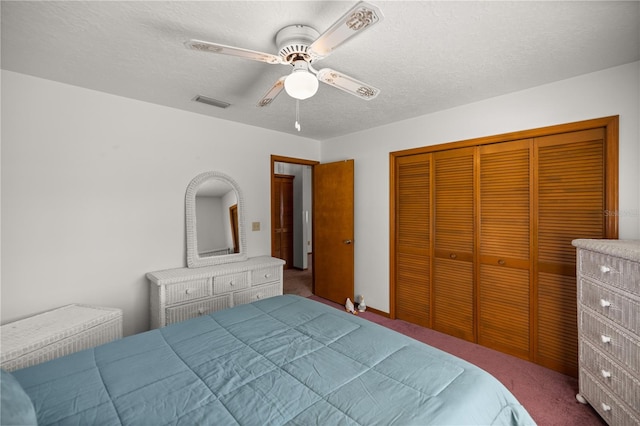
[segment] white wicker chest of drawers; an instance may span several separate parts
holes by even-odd
[[[640,241],[624,240],[597,240],[581,239],[572,241],[577,250],[578,329],[579,351],[579,389],[578,400],[590,403],[609,425],[640,425]]]
[[[237,262],[194,268],[179,268],[147,273],[150,284],[150,320],[152,329],[163,327],[170,324],[210,313],[215,311],[269,297],[283,294],[283,260],[266,256],[260,256]]]
[[[72,304],[10,323],[1,326],[1,365],[3,369],[10,371],[31,366],[75,352],[100,345],[121,338],[123,333],[123,318],[121,309],[79,304]]]

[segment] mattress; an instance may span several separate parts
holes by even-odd
[[[160,425],[168,424],[201,425],[493,425],[531,425],[534,421],[511,393],[494,377],[468,362],[366,320],[320,303],[294,295],[283,295],[246,304],[126,338],[14,372],[14,376],[32,400],[39,424]]]

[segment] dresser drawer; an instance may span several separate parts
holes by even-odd
[[[249,287],[248,275],[246,271],[239,273],[224,275],[213,277],[213,288],[214,294],[219,294],[246,288]]]
[[[166,286],[166,304],[173,304],[195,299],[210,296],[211,294],[211,286],[209,277],[204,279],[192,280]]]
[[[579,375],[579,385],[580,393],[601,416],[609,425],[624,426],[635,426],[640,423],[640,419],[623,403],[594,379],[589,372],[581,368]]]
[[[579,250],[580,262],[580,269],[579,273],[583,276],[594,278],[598,281],[622,288],[630,292],[637,294],[640,289],[640,263],[614,257],[608,255],[587,250]]]
[[[233,294],[233,299],[234,305],[237,305],[249,303],[262,299],[275,296],[282,294],[282,287],[279,283],[275,284],[265,285],[257,287],[252,287],[251,289],[238,292]]]
[[[584,305],[635,333],[640,332],[640,303],[618,292],[599,285],[588,279],[580,279],[579,290],[579,300]]]
[[[205,315],[212,312],[227,308],[231,306],[231,295],[225,295],[216,297],[209,298],[199,302],[191,303],[178,306],[172,307],[166,309],[166,325],[197,317],[201,315]]]
[[[278,281],[281,279],[281,273],[282,267],[270,267],[266,268],[257,269],[251,272],[251,282],[252,286],[260,285],[271,282]]]
[[[580,355],[581,367],[588,371],[592,377],[596,378],[604,388],[608,389],[613,395],[619,396],[621,400],[631,407],[637,407],[640,411],[640,382],[617,364],[600,352],[593,346],[586,341],[582,340],[580,344]]]
[[[640,376],[640,352],[638,349],[637,338],[632,335],[626,333],[610,322],[595,316],[595,315],[584,309],[579,309],[579,329],[580,337],[587,339],[592,345],[602,352],[610,356],[617,362],[629,369],[635,376]]]

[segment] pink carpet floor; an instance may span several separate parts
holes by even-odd
[[[489,372],[504,384],[516,397],[540,426],[579,426],[606,425],[599,416],[590,406],[579,403],[575,398],[579,386],[576,379],[521,359],[417,325],[400,320],[394,320],[369,312],[360,313],[361,317],[401,333],[466,360]],[[340,309],[345,307],[312,295],[312,299]]]

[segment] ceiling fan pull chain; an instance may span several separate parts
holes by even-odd
[[[296,116],[295,127],[299,132],[301,131],[301,127],[299,121],[299,101],[300,100],[296,99]]]

